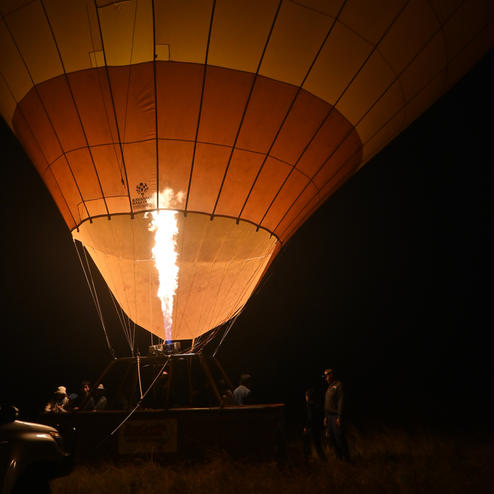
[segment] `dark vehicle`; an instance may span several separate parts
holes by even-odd
[[[61,435],[55,428],[45,425],[17,420],[18,411],[14,406],[0,404],[0,494],[29,493],[37,493],[42,494],[50,492],[50,479],[66,475],[72,470],[72,455],[66,451]]]

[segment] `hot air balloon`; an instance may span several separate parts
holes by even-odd
[[[74,239],[84,245],[123,310],[132,321],[161,338],[171,340],[193,339],[232,319],[242,309],[281,247],[326,199],[465,74],[492,46],[492,1],[388,0],[378,3],[365,0],[71,0],[5,0],[1,2],[0,112],[24,147],[54,199]]]

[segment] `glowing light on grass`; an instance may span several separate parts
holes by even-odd
[[[173,308],[175,295],[178,285],[178,279],[179,269],[178,265],[177,238],[179,230],[178,223],[177,212],[170,210],[160,210],[149,213],[151,219],[149,230],[154,232],[154,238],[155,242],[152,251],[153,257],[158,272],[159,286],[157,294],[160,299],[162,309],[164,325],[165,340],[169,342],[172,338],[173,316]],[[160,207],[172,207],[174,203],[181,201],[183,193],[174,194],[172,189],[166,189],[160,195]]]

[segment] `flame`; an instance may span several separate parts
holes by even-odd
[[[152,251],[153,257],[158,272],[159,286],[157,294],[161,302],[164,323],[165,341],[172,341],[173,309],[174,299],[178,284],[178,278],[179,268],[177,263],[178,257],[177,247],[178,225],[178,216],[176,211],[168,210],[159,210],[148,213],[151,217],[151,221],[148,229],[154,233],[154,238],[155,242]],[[183,194],[181,192],[174,194],[173,190],[168,188],[160,194],[160,207],[169,207],[176,202],[180,202]]]

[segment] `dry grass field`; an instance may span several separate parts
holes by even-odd
[[[425,432],[405,432],[398,430],[383,430],[379,432],[359,433],[355,430],[350,430],[349,438],[354,458],[350,464],[338,462],[330,451],[327,462],[321,462],[314,457],[309,462],[304,461],[301,442],[294,440],[289,443],[284,461],[276,462],[235,461],[221,454],[213,454],[203,462],[163,464],[148,459],[117,464],[108,464],[96,466],[77,466],[70,476],[52,481],[53,494],[105,494],[109,493],[128,494],[237,494],[278,493],[288,494],[319,493],[363,493],[398,494],[402,493],[467,494],[493,493],[492,459],[492,443],[487,439],[483,440],[470,437],[444,437]]]

